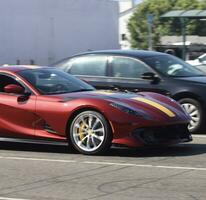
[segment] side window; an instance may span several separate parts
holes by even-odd
[[[129,58],[117,57],[113,57],[111,61],[112,71],[112,76],[114,77],[118,77],[135,78],[140,78],[142,74],[146,72],[150,72],[151,70],[143,63],[137,60],[136,60]]]
[[[0,93],[4,93],[4,87],[10,84],[15,84],[23,87],[20,83],[13,78],[9,76],[1,74],[0,75]]]
[[[70,68],[68,72],[74,75],[80,75],[97,76],[106,76],[107,58],[106,56],[89,56],[85,57],[81,57],[73,59],[70,62]]]

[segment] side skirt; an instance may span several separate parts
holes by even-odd
[[[6,142],[23,143],[38,144],[43,144],[58,145],[63,146],[68,145],[67,141],[66,140],[64,141],[60,141],[48,140],[42,139],[44,140],[38,139],[30,139],[14,138],[8,138],[0,137],[0,142]]]

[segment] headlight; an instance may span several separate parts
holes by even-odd
[[[111,103],[110,105],[115,108],[122,111],[123,112],[134,116],[143,118],[148,120],[152,118],[145,112],[144,111],[135,109],[135,110],[131,108],[128,107],[128,106],[117,103]]]

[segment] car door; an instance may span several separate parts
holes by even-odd
[[[34,136],[34,132],[35,120],[37,120],[37,118],[35,114],[35,108],[36,96],[32,94],[27,98],[21,98],[22,96],[21,94],[7,93],[5,91],[5,86],[12,84],[18,85],[25,88],[25,92],[30,90],[24,86],[16,77],[9,75],[5,73],[0,73],[0,136],[9,137],[32,137]]]
[[[82,56],[70,59],[68,62],[65,62],[64,67],[64,71],[65,71],[83,80],[98,89],[106,89],[108,88],[110,83],[108,81],[108,56],[104,55],[86,55]]]
[[[145,73],[153,73],[157,75],[151,68],[141,61],[137,59],[129,57],[119,56],[111,56],[109,59],[110,73],[110,77],[107,81],[111,83],[110,84],[111,89],[116,88],[121,91],[125,91],[136,92],[144,91],[155,92],[163,94],[168,94],[167,90],[163,89],[162,85],[163,81],[160,77],[158,81],[147,80],[149,79],[143,79],[142,76]]]

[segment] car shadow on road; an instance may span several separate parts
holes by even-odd
[[[165,147],[148,147],[132,149],[125,149],[119,148],[111,149],[111,151],[106,154],[109,156],[129,157],[174,157],[179,157],[197,155],[206,154],[206,144],[179,144],[181,145],[177,145]]]
[[[55,153],[68,153],[70,152],[68,147],[65,143],[65,145],[47,144],[32,143],[16,142],[5,142],[0,141],[0,152],[1,150],[16,151],[35,152]]]
[[[145,148],[147,147],[134,149],[132,148],[112,147],[108,152],[101,156],[118,157],[170,157],[177,156],[175,157],[187,156],[205,154],[206,152],[206,144],[190,143],[186,143],[188,144],[183,144],[167,147],[155,147]],[[67,145],[41,144],[30,143],[8,142],[2,142],[1,140],[0,145],[0,151],[3,150],[14,151],[35,152],[53,153],[70,154],[77,154],[77,153],[70,150],[69,149]]]

